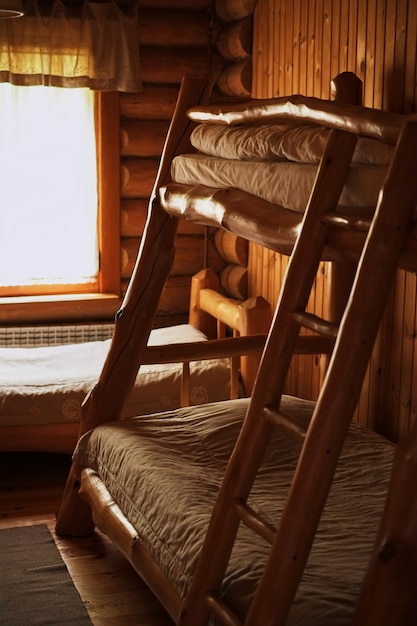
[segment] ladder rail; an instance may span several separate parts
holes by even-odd
[[[354,410],[392,281],[417,201],[413,159],[408,158],[415,148],[417,137],[417,122],[409,122],[402,130],[394,158],[378,203],[355,276],[353,291],[342,320],[326,376],[296,469],[285,507],[280,520],[271,553],[245,622],[245,626],[283,626],[304,570],[333,478],[337,463]],[[310,291],[326,240],[326,224],[332,221],[320,218],[333,208],[329,195],[319,186],[329,180],[332,146],[340,148],[346,137],[344,132],[329,141],[298,239],[291,257],[246,418],[226,471],[191,587],[185,602],[180,624],[198,626],[206,623],[225,572],[240,522],[246,515],[245,503],[275,426],[263,417],[265,406],[279,409],[285,378],[304,317],[293,313],[306,308]],[[351,152],[344,173],[347,177]],[[248,520],[254,529],[259,522]],[[207,604],[207,593],[212,600]]]
[[[338,459],[360,392],[364,376],[406,236],[411,225],[414,210],[417,203],[417,188],[415,180],[415,161],[409,158],[417,144],[417,123],[409,122],[402,130],[393,162],[383,189],[359,264],[353,288],[355,295],[350,301],[341,322],[341,328],[301,454],[285,508],[282,515],[272,551],[246,621],[246,626],[283,626],[302,575],[331,485]]]

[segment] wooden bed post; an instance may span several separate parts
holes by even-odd
[[[417,578],[417,493],[415,485],[417,470],[417,420],[412,429],[399,443],[395,454],[390,485],[385,507],[370,563],[363,585],[353,626],[371,626],[381,624],[417,624],[417,599],[415,585]]]
[[[241,315],[241,321],[240,336],[246,336],[261,334],[268,334],[272,318],[272,312],[270,303],[261,296],[252,296],[245,301],[240,305]],[[246,394],[250,397],[254,385],[261,358],[261,352],[260,354],[242,355],[240,360],[240,364],[242,383]]]
[[[87,396],[82,408],[79,436],[102,423],[120,419],[123,408],[134,385],[138,370],[142,362],[159,300],[174,258],[174,244],[178,219],[170,217],[160,206],[158,188],[170,179],[170,167],[173,156],[189,150],[189,136],[194,124],[187,119],[186,112],[191,106],[207,102],[211,88],[207,79],[185,77],[182,82],[176,106],[167,136],[153,190],[150,198],[147,223],[133,274],[121,308],[116,315],[115,329],[109,352],[97,383]],[[81,468],[73,462],[66,485],[57,518],[56,531],[59,535],[83,536],[93,531],[94,525],[89,507],[79,499]],[[112,389],[117,389],[119,393],[113,394]]]
[[[191,286],[189,318],[189,323],[199,329],[210,339],[217,338],[217,322],[212,316],[201,309],[200,304],[200,294],[202,289],[212,289],[219,292],[219,279],[216,273],[211,269],[207,268],[202,270],[192,277]]]
[[[352,72],[346,72],[339,73],[334,79],[331,80],[331,99],[344,104],[349,104],[361,106],[363,98],[362,92],[363,92],[362,80]]]
[[[347,299],[350,291],[355,274],[357,265],[356,263],[331,262],[329,265],[330,277],[329,309],[328,314],[331,321],[339,323],[346,306]],[[348,104],[362,106],[362,95],[363,89],[361,79],[352,72],[342,72],[335,77],[331,82],[331,99],[342,104]]]

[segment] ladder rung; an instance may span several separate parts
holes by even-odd
[[[299,323],[300,325],[313,331],[318,334],[328,337],[335,338],[337,337],[338,327],[337,325],[311,313],[303,311],[294,311],[292,314],[293,319]]]
[[[212,613],[222,622],[224,626],[243,626],[242,622],[220,598],[212,593],[208,593],[206,596],[206,602]]]
[[[243,523],[254,532],[265,539],[271,546],[275,538],[276,530],[273,525],[267,522],[246,503],[241,499],[235,499],[233,502],[234,508]]]
[[[268,421],[274,425],[278,427],[283,428],[289,433],[301,440],[305,439],[306,433],[306,429],[293,418],[289,415],[282,411],[268,406],[263,406],[263,417]]]
[[[323,216],[322,221],[324,224],[346,230],[353,230],[363,232],[368,232],[370,228],[372,222],[371,218],[360,216],[351,215],[345,214],[341,214],[329,213]]]

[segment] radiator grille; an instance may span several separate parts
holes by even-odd
[[[80,343],[104,340],[112,337],[114,324],[97,324],[93,325],[73,325],[51,326],[11,327],[6,327],[0,328],[0,347],[37,347]]]

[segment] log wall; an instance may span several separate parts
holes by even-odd
[[[139,36],[141,73],[144,89],[140,94],[120,94],[120,165],[121,265],[121,290],[125,291],[133,269],[147,214],[148,199],[152,189],[166,133],[172,116],[181,79],[186,74],[208,74],[216,84],[215,93],[222,98],[250,96],[251,82],[252,3],[245,4],[221,2],[181,0],[139,0]],[[218,250],[214,240],[215,231],[181,222],[177,238],[176,259],[159,306],[156,322],[157,327],[187,320],[191,275],[208,264],[220,273],[228,262]],[[246,268],[240,270],[240,281],[236,279],[237,271],[233,268],[233,276],[223,283],[231,286],[231,292],[248,288]]]
[[[121,285],[123,294],[131,276],[147,216],[148,201],[154,182],[165,138],[175,105],[182,74],[208,72],[210,62],[208,49],[210,22],[209,2],[153,2],[139,1],[139,38],[143,92],[136,94],[120,94],[120,147],[121,189],[120,193],[121,233]],[[191,272],[200,270],[204,263],[204,228],[185,224],[180,227],[177,239],[177,250],[175,263],[162,297],[156,325],[163,325],[183,321],[187,315]]]
[[[342,71],[353,71],[363,80],[364,105],[404,113],[415,112],[417,101],[416,55],[417,49],[417,3],[412,0],[257,0],[253,21],[253,97],[272,97],[293,93],[330,98],[330,79]],[[399,271],[364,385],[355,420],[397,440],[402,432],[408,431],[417,411],[416,275]],[[287,259],[251,244],[249,251],[249,292],[260,294],[275,304]],[[318,359],[297,357],[294,362],[288,381],[288,391],[312,398],[316,397],[322,378],[323,363]],[[327,312],[329,287],[332,269],[331,264],[323,264],[318,275],[309,308],[319,314]]]

